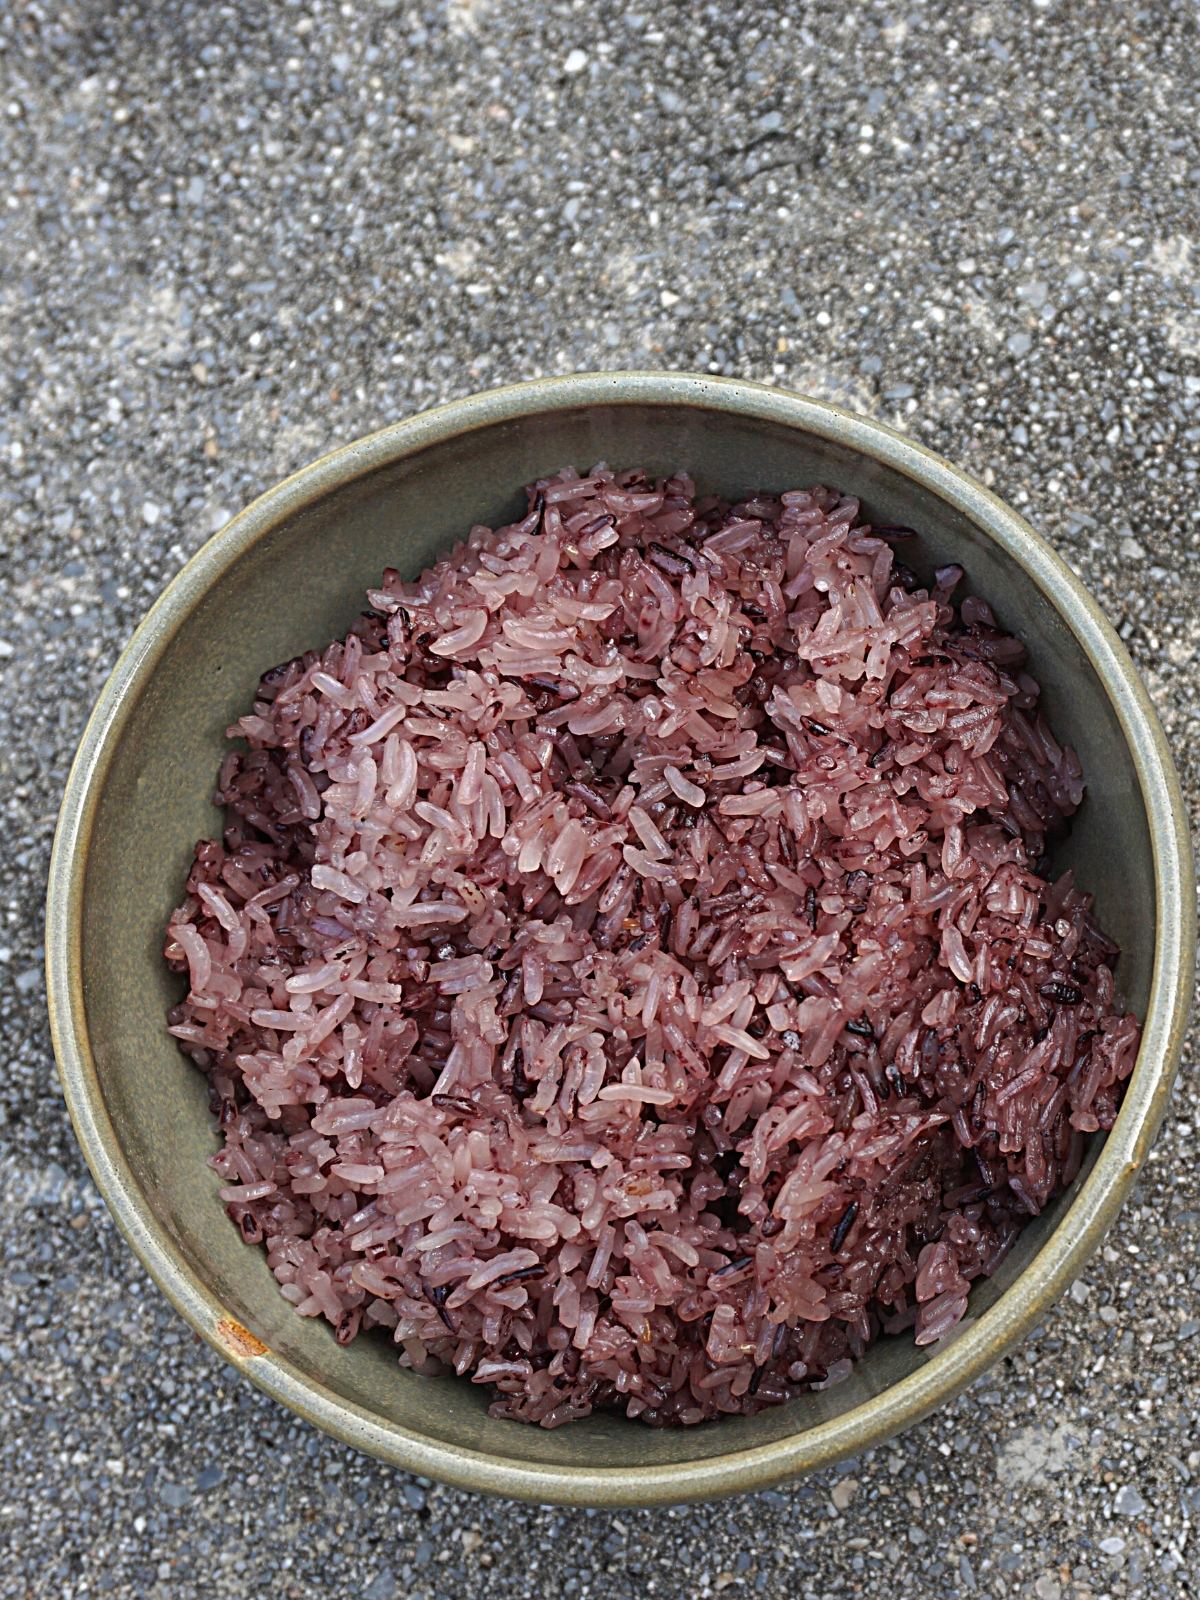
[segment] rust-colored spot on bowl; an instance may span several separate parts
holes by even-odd
[[[268,1354],[268,1347],[247,1329],[231,1318],[223,1318],[218,1322],[216,1330],[218,1336],[232,1355],[243,1358]]]

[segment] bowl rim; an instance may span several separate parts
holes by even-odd
[[[52,1037],[66,1103],[94,1180],[117,1225],[154,1281],[196,1332],[267,1394],[336,1439],[397,1467],[465,1489],[551,1504],[606,1506],[663,1505],[757,1491],[835,1463],[909,1427],[970,1384],[1026,1334],[1076,1277],[1111,1225],[1149,1153],[1168,1101],[1183,1046],[1192,994],[1196,936],[1195,880],[1186,810],[1169,748],[1141,676],[1112,627],[1073,571],[1026,521],[974,479],[919,443],[877,421],[795,392],[738,380],[669,372],[581,373],[497,388],[430,409],[341,447],[267,490],[208,540],[165,588],[120,654],[85,728],[66,786],[56,829],[47,896],[46,973]],[[1133,760],[1149,821],[1154,864],[1157,941],[1142,1047],[1119,1117],[1076,1199],[1030,1265],[979,1319],[918,1370],[842,1415],[772,1443],[680,1465],[628,1468],[539,1465],[441,1443],[377,1416],[311,1379],[244,1329],[179,1255],[137,1183],[108,1115],[89,1041],[82,973],[82,910],[88,855],[99,800],[122,728],[170,642],[190,611],[252,545],[300,510],[350,482],[453,436],[546,413],[615,404],[692,408],[770,421],[849,447],[901,473],[963,514],[1017,562],[1055,608],[1084,650],[1110,699]]]

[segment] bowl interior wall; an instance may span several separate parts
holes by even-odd
[[[769,422],[681,406],[607,405],[494,424],[430,447],[353,482],[284,520],[258,540],[188,614],[134,706],[104,782],[89,854],[83,958],[88,1028],[108,1111],[137,1181],[190,1266],[243,1324],[323,1387],[421,1435],[531,1463],[627,1467],[702,1460],[797,1433],[877,1394],[930,1358],[906,1337],[880,1340],[845,1383],[780,1409],[692,1429],[657,1432],[607,1415],[552,1432],[489,1420],[485,1393],[463,1381],[422,1379],[401,1370],[382,1334],[339,1349],[325,1323],[298,1319],[280,1296],[261,1249],[244,1247],[224,1215],[205,1158],[218,1148],[203,1082],[164,1033],[163,1014],[180,992],[161,959],[163,927],[177,902],[196,839],[219,836],[220,817],[209,801],[230,723],[249,706],[258,677],[268,666],[344,633],[387,564],[412,577],[474,523],[497,525],[524,512],[521,485],[565,465],[644,465],[654,474],[687,468],[703,493],[786,489],[821,481],[859,496],[873,522],[919,529],[900,555],[926,577],[935,566],[957,560],[969,574],[963,588],[988,598],[1002,623],[1026,641],[1051,724],[1080,754],[1089,791],[1070,838],[1056,851],[1055,870],[1071,865],[1096,898],[1098,916],[1123,949],[1117,979],[1143,1016],[1154,956],[1153,866],[1147,816],[1132,762],[1105,690],[1058,610],[1009,556],[959,512],[901,474],[838,444]],[[975,1289],[971,1311],[977,1315],[1024,1269],[1067,1209],[1067,1195],[1030,1226],[996,1279]]]

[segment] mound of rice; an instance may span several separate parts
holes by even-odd
[[[210,1082],[223,1136],[221,1197],[247,1243],[264,1245],[282,1293],[302,1316],[325,1316],[343,1344],[372,1326],[392,1330],[402,1365],[494,1386],[493,1415],[552,1427],[616,1405],[658,1427],[750,1412],[841,1379],[881,1330],[935,1342],[963,1316],[972,1279],[995,1272],[1025,1222],[1078,1173],[1087,1134],[1112,1126],[1140,1033],[1113,981],[1115,949],[1069,875],[1046,882],[1044,851],[1084,795],[1078,759],[1047,727],[1023,649],[978,598],[950,604],[962,569],[944,568],[928,593],[892,555],[903,530],[861,527],[858,503],[821,487],[728,505],[679,474],[663,482],[602,467],[536,482],[524,520],[493,532],[483,526],[412,584],[390,569],[346,639],[268,671],[220,772],[225,841],[200,843],[165,955],[191,982],[169,1028]]]

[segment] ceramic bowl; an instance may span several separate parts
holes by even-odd
[[[49,896],[48,977],[55,1041],[68,1107],[98,1187],[133,1250],[190,1325],[263,1390],[329,1434],[401,1468],[477,1490],[547,1502],[645,1506],[761,1489],[878,1444],[952,1397],[1022,1339],[1078,1273],[1107,1230],[1149,1152],[1180,1056],[1194,964],[1194,882],[1183,803],[1162,731],[1131,659],[1078,579],[1026,522],[970,477],[888,427],[793,393],[732,381],[662,372],[580,375],[491,391],[417,416],[332,453],[266,493],[214,536],[163,592],[118,662],[88,725],[67,787],[55,845]],[[228,725],[248,707],[263,669],[344,632],[387,564],[413,575],[474,523],[496,525],[520,514],[522,484],[569,463],[583,471],[598,461],[663,473],[686,467],[703,493],[782,489],[822,481],[860,497],[871,522],[915,528],[918,571],[956,560],[1005,625],[1027,643],[1052,726],[1079,751],[1089,791],[1054,867],[1074,866],[1121,951],[1118,979],[1146,1026],[1140,1056],[1114,1131],[1094,1140],[1079,1180],[1027,1228],[997,1276],[973,1289],[969,1325],[945,1350],[916,1349],[910,1334],[881,1339],[842,1384],[752,1416],[662,1432],[608,1413],[550,1432],[487,1417],[488,1394],[464,1380],[423,1378],[401,1369],[383,1335],[339,1348],[324,1321],[299,1319],[280,1296],[261,1249],[245,1247],[225,1216],[205,1157],[218,1148],[204,1083],[164,1031],[164,1013],[180,992],[161,957],[164,924],[180,896],[195,839],[221,831],[210,800]]]

